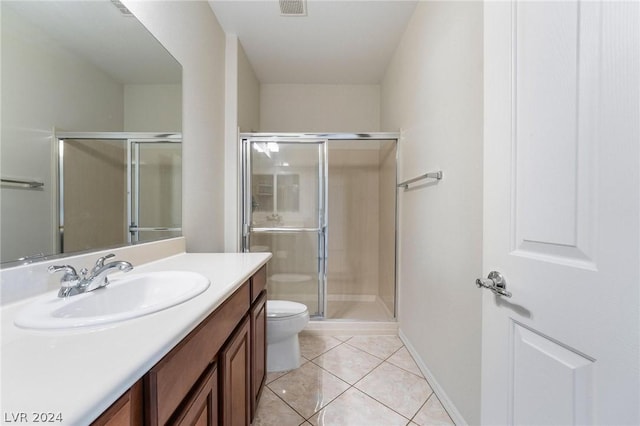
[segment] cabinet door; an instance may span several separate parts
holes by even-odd
[[[230,340],[220,354],[221,394],[221,426],[248,426],[250,419],[250,349],[249,318],[245,317]]]
[[[92,424],[92,426],[141,426],[143,423],[143,386],[142,381],[138,381],[122,396],[96,420]]]
[[[192,426],[218,426],[218,390],[217,385],[218,377],[216,364],[210,367],[210,371],[200,383],[193,395],[186,402],[183,411],[177,415],[175,422],[170,422],[177,425]]]
[[[257,408],[260,396],[266,377],[266,356],[267,352],[266,341],[266,327],[267,323],[266,306],[267,295],[266,290],[261,293],[258,299],[251,308],[251,395],[251,421],[253,421]]]
[[[222,347],[245,317],[250,308],[250,286],[246,283],[241,287],[229,299],[193,331],[156,365],[150,371],[145,377],[147,398],[146,407],[146,422],[151,426],[166,425],[170,418],[174,418],[176,412],[195,386],[199,379],[203,375]]]

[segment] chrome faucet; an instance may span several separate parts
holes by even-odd
[[[69,265],[51,266],[48,269],[49,273],[64,272],[64,274],[60,281],[61,285],[58,296],[62,298],[91,291],[105,286],[109,284],[107,274],[118,270],[120,271],[127,272],[133,269],[132,263],[124,261],[113,261],[105,264],[104,261],[115,256],[114,254],[109,254],[99,258],[90,273],[86,268],[81,269],[79,277],[74,267]]]

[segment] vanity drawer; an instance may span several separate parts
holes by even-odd
[[[250,285],[248,280],[230,297],[179,344],[151,369],[145,377],[146,383],[147,418],[151,425],[162,425],[167,422],[198,380],[209,364],[213,362],[220,349],[247,312],[250,304]]]
[[[267,275],[266,270],[266,265],[265,265],[257,271],[251,278],[251,303],[254,303],[263,290],[266,288]]]

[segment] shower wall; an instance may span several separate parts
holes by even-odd
[[[381,301],[389,312],[395,314],[395,299],[396,295],[395,280],[396,271],[395,267],[396,247],[396,197],[397,193],[396,184],[396,143],[392,141],[381,142],[381,147],[379,151],[379,245],[378,257],[379,295]]]
[[[395,282],[395,143],[374,141],[330,141],[328,145],[329,166],[328,181],[328,212],[329,232],[328,243],[327,288],[328,303],[339,301],[382,302],[390,315],[394,315]]]
[[[327,274],[329,298],[343,296],[356,300],[355,296],[374,296],[378,294],[379,275],[378,271],[379,211],[378,150],[336,148],[331,142],[329,146],[328,219],[329,227],[328,250],[328,265]]]
[[[127,156],[125,140],[65,140],[64,145],[64,247],[63,252],[68,253],[123,244],[127,241],[126,200],[126,164]]]
[[[158,143],[149,142],[138,144],[139,158],[138,170],[133,169],[133,183],[137,182],[138,188],[138,197],[133,197],[132,211],[137,211],[139,215],[137,225],[141,227],[157,227],[180,228],[182,223],[182,150],[181,143]],[[141,231],[134,237],[134,241],[138,242],[182,235],[180,231]],[[139,201],[139,206],[135,204]]]

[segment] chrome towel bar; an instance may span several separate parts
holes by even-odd
[[[397,187],[404,187],[405,190],[408,189],[410,184],[426,179],[432,179],[441,180],[443,176],[443,175],[442,171],[438,171],[436,172],[430,172],[402,182],[397,185]]]
[[[12,178],[1,178],[0,180],[2,184],[7,184],[14,185],[25,186],[30,189],[35,189],[44,187],[44,183],[42,182]]]

